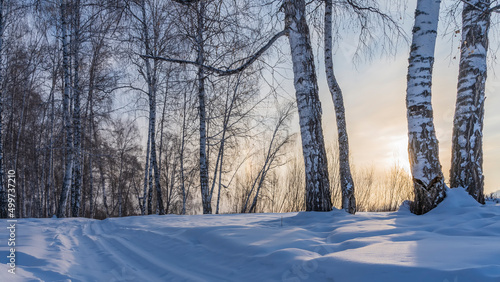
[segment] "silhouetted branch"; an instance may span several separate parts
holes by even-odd
[[[142,58],[146,58],[165,61],[174,63],[185,64],[193,65],[202,67],[208,71],[218,74],[219,76],[223,76],[232,75],[240,72],[244,70],[257,60],[260,56],[270,48],[275,41],[287,33],[286,29],[278,33],[273,36],[265,45],[254,54],[246,59],[249,59],[240,66],[234,69],[226,68],[224,69],[206,65],[204,64],[200,64],[195,61],[184,60],[158,56],[145,55],[141,55]]]

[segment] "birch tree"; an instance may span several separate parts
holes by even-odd
[[[150,190],[148,194],[148,214],[152,214],[152,191],[153,181],[156,192],[157,208],[159,214],[164,214],[164,205],[163,205],[159,170],[156,151],[156,98],[158,83],[158,76],[159,60],[153,60],[153,64],[152,66],[149,58],[144,58],[145,69],[143,73],[147,83],[147,90],[149,105],[149,121],[148,136],[149,162],[145,169],[148,174]],[[157,44],[159,40],[159,31],[157,31],[160,23],[156,22],[153,22],[154,33],[152,37],[150,34],[150,29],[148,25],[148,17],[146,11],[146,1],[142,0],[140,3],[140,15],[137,19],[142,28],[141,39],[145,53],[149,55],[154,55],[153,51],[158,49]],[[154,2],[152,9],[156,9]],[[151,46],[153,41],[153,49]],[[154,171],[154,179],[152,173]]]
[[[499,7],[490,7],[490,0],[472,0],[463,2],[462,19],[462,34],[456,104],[453,125],[452,148],[452,156],[450,174],[450,188],[465,187],[469,194],[484,205],[484,184],[483,167],[482,134],[484,113],[485,87],[487,76],[487,68],[488,36],[491,12]]]
[[[205,83],[206,77],[204,68],[201,66],[205,63],[204,52],[204,41],[205,19],[205,1],[197,1],[197,10],[196,8],[197,16],[196,35],[195,42],[196,40],[197,56],[196,63],[198,64],[197,79],[198,84],[199,120],[199,130],[200,136],[199,140],[200,144],[199,164],[200,168],[200,186],[203,209],[203,214],[212,214],[211,200],[211,196],[208,183],[209,181],[208,171],[207,142],[206,104],[205,99],[206,95],[205,90]]]
[[[300,129],[302,142],[302,148],[305,167],[306,189],[306,211],[330,211],[332,207],[330,194],[328,170],[321,118],[322,112],[318,92],[318,87],[313,55],[308,25],[306,21],[305,0],[288,0],[284,2],[285,20],[291,52],[293,66],[296,100],[299,116]]]
[[[183,90],[182,113],[181,138],[180,143],[179,154],[180,176],[180,182],[182,194],[182,207],[181,214],[184,215],[186,214],[186,201],[187,197],[186,188],[185,165],[185,157],[184,159],[185,153],[186,144],[187,118],[187,113],[188,101],[187,92]]]
[[[73,83],[72,87],[73,91],[73,133],[74,137],[73,142],[74,157],[73,178],[73,184],[71,190],[71,198],[72,216],[75,217],[79,216],[80,207],[82,184],[82,167],[81,162],[82,158],[81,147],[81,135],[82,131],[81,126],[81,110],[80,103],[81,97],[80,74],[80,48],[81,42],[80,19],[80,11],[81,5],[79,0],[77,0],[72,3],[72,44],[73,66]]]
[[[342,194],[342,208],[347,212],[354,214],[356,211],[356,202],[354,194],[354,184],[350,170],[349,157],[349,147],[344,105],[342,92],[334,73],[333,64],[332,41],[332,0],[325,0],[324,36],[325,68],[329,89],[331,93],[336,115],[338,142],[340,183]]]
[[[64,178],[57,211],[57,217],[61,218],[65,216],[66,206],[69,192],[71,188],[72,173],[73,167],[73,151],[72,124],[70,114],[70,65],[69,42],[67,36],[67,14],[68,6],[66,0],[60,0],[59,2],[61,31],[61,35],[63,58],[63,105],[62,109],[63,113],[64,126],[66,134],[66,146],[65,169]]]
[[[55,88],[57,81],[57,71],[60,66],[59,61],[59,56],[53,56],[53,61],[58,60],[54,65],[52,71],[52,81],[50,93],[49,97],[50,103],[50,127],[48,141],[49,143],[48,168],[49,166],[46,187],[46,216],[51,217],[54,213],[54,209],[53,200],[55,200],[55,192],[53,180],[54,176],[54,137],[55,115]]]
[[[412,212],[416,214],[424,214],[436,207],[446,196],[444,180],[439,159],[438,141],[436,137],[433,121],[433,114],[431,98],[432,72],[439,14],[440,0],[418,0],[417,4],[409,62],[407,81],[407,94],[406,98],[409,144],[408,150],[415,194],[415,199],[411,207]]]

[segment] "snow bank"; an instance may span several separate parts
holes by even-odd
[[[18,219],[16,241],[17,272],[15,276],[8,273],[6,264],[7,244],[0,245],[0,281],[297,281],[410,281],[500,281],[500,205],[479,205],[461,189],[448,190],[448,197],[434,210],[422,216],[416,216],[404,210],[392,213],[359,213],[353,216],[339,210],[325,213],[254,214],[250,215],[150,216],[106,219],[102,221],[85,219]],[[6,238],[8,230],[2,226],[0,233],[1,238]],[[3,219],[0,224],[8,225]]]
[[[452,213],[456,212],[470,209],[474,209],[481,206],[478,202],[471,197],[464,189],[459,187],[453,189],[447,188],[446,192],[447,196],[440,205],[431,211],[432,214],[441,213]]]

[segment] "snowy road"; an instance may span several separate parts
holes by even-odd
[[[84,219],[18,219],[16,231],[16,276],[8,273],[6,240],[9,230],[3,226],[0,230],[2,241],[0,252],[2,264],[0,268],[0,281],[237,281],[437,281],[441,282],[500,281],[500,206],[491,204],[480,206],[461,191],[455,189],[437,209],[423,216],[415,216],[406,211],[391,213],[359,213],[354,216],[342,212],[235,215],[180,216],[156,216],[116,218],[101,221]],[[4,219],[0,224],[8,226]]]

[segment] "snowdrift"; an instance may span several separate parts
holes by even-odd
[[[404,208],[392,213],[359,213],[353,216],[338,210],[327,213],[308,213],[178,216],[143,216],[107,219],[102,221],[85,219],[19,219],[16,228],[16,275],[8,273],[7,259],[8,251],[6,239],[9,235],[6,220],[2,220],[0,253],[1,257],[0,281],[336,281],[437,281],[441,282],[500,281],[500,205],[491,203],[481,207],[461,189],[448,190],[448,196],[437,208],[425,215],[415,216]]]

